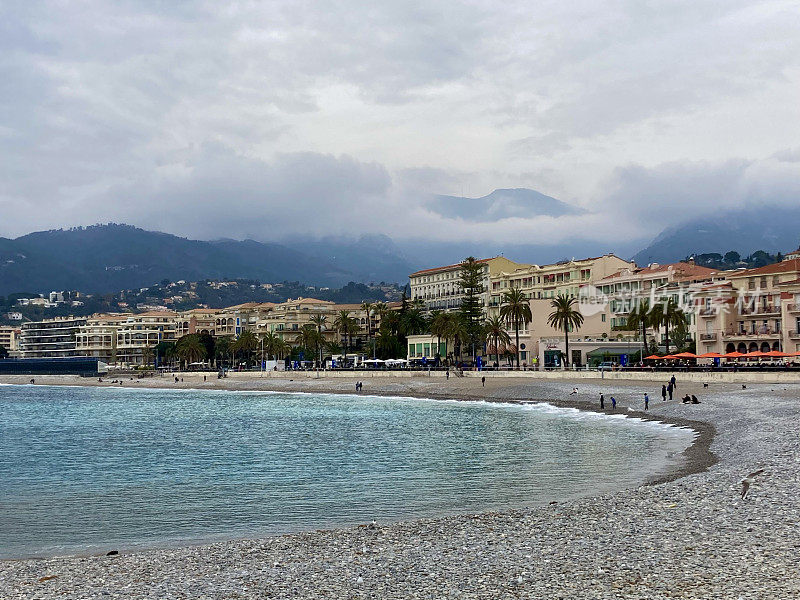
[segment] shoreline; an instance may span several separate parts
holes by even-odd
[[[760,597],[800,592],[800,577],[786,574],[790,563],[787,552],[795,552],[794,536],[776,533],[776,522],[790,528],[800,510],[797,498],[800,481],[781,464],[793,461],[798,444],[788,419],[772,421],[774,410],[797,416],[798,385],[754,384],[753,391],[720,384],[706,390],[693,383],[680,383],[678,389],[699,395],[702,403],[692,406],[652,399],[649,412],[629,409],[645,388],[654,397],[654,386],[638,381],[575,381],[582,391],[578,400],[565,397],[573,382],[499,379],[484,389],[476,378],[451,379],[446,388],[441,382],[365,380],[364,395],[401,396],[439,400],[475,400],[520,404],[546,402],[554,406],[608,414],[597,407],[595,392],[614,393],[619,401],[616,414],[690,428],[698,434],[669,471],[638,486],[551,505],[512,508],[472,515],[457,515],[381,524],[375,530],[361,526],[130,551],[113,558],[93,555],[0,561],[0,587],[22,593],[34,590],[75,598],[98,592],[98,580],[133,587],[144,596],[152,592],[164,574],[189,561],[190,573],[175,580],[196,587],[197,595],[219,593],[246,566],[262,596],[274,593],[275,597],[350,597],[369,592],[380,597],[405,598],[425,589],[439,597],[441,590],[461,589],[463,597],[502,597],[524,590],[523,596],[549,597],[561,589],[594,598],[619,597],[596,588],[599,580],[632,598],[663,597],[676,586],[723,598],[739,596],[742,589],[757,590]],[[350,380],[245,378],[237,375],[225,381],[224,390],[353,394]],[[753,500],[738,500],[739,481],[746,472],[767,466],[771,492],[781,491],[777,499],[754,484]],[[142,380],[128,387],[211,390],[223,387],[206,385],[184,374],[186,382],[178,386],[163,379],[158,386]],[[769,554],[769,569],[784,573],[767,588],[751,586],[759,581],[742,578],[757,566],[762,569]],[[537,566],[539,561],[519,556],[519,548],[533,544],[542,557],[553,551],[573,560]],[[743,541],[737,530],[732,540],[722,533],[741,521],[750,531]],[[737,508],[750,502],[762,503],[757,517]],[[501,551],[505,561],[497,564],[485,552],[487,548]],[[689,549],[713,543],[708,555],[696,556]],[[664,538],[648,522],[655,518],[672,537]],[[729,575],[729,582],[706,576],[712,568]],[[659,561],[659,575],[636,565]],[[413,566],[421,562],[435,581],[434,585]],[[363,546],[382,545],[374,554],[352,551]],[[608,569],[609,551],[625,568]],[[473,576],[476,570],[488,577],[488,588]],[[291,574],[279,566],[287,556],[291,556]],[[378,575],[394,564],[406,567],[391,568],[386,582]],[[453,539],[463,540],[466,554],[452,544]],[[774,449],[788,443],[793,452],[779,452]],[[476,553],[486,558],[482,564],[471,562]],[[632,575],[642,589],[629,589]],[[681,551],[672,538],[687,540]],[[521,574],[508,579],[505,575],[509,569]],[[574,555],[575,539],[584,550]],[[53,572],[57,579],[38,582]],[[299,575],[314,576],[303,584]]]

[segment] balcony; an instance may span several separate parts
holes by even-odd
[[[791,339],[796,340],[800,339],[800,331],[796,330],[789,330],[788,333],[788,337]]]
[[[787,305],[787,310],[790,312],[796,313],[800,312],[800,303],[791,303]]]
[[[713,317],[717,316],[717,310],[714,308],[703,308],[698,311],[699,315],[706,318]]]
[[[716,332],[712,332],[708,333],[701,333],[698,338],[702,341],[713,341],[717,339],[718,335]]]
[[[780,307],[776,307],[771,305],[762,306],[755,306],[750,312],[754,315],[771,315],[780,313]]]
[[[758,339],[777,338],[781,336],[781,332],[777,330],[771,329],[763,330],[763,329],[756,332],[738,331],[727,331],[722,334],[723,339]]]

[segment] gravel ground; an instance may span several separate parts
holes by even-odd
[[[574,383],[487,379],[485,389],[478,380],[454,379],[448,381],[398,380],[365,385],[365,393],[505,400],[544,400],[596,410],[599,392],[618,397],[618,411],[641,410],[644,391],[651,393],[649,417],[680,423],[694,422],[700,434],[679,468],[662,482],[603,496],[511,511],[306,533],[265,539],[127,553],[112,557],[74,557],[0,562],[0,599],[15,598],[658,598],[723,598],[784,599],[800,597],[800,438],[798,434],[800,385],[770,384],[683,386],[679,380],[678,393],[695,393],[703,403],[694,406],[660,400],[660,385],[625,382],[580,381],[578,398],[567,396]],[[264,381],[225,382],[236,389],[274,389],[349,392],[354,388],[349,380]],[[741,500],[742,478],[760,468],[746,498]]]

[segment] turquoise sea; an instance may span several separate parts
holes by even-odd
[[[611,417],[542,405],[520,405],[320,394],[25,386],[0,386],[0,558],[98,552],[248,537],[370,522],[381,522],[544,503],[637,485],[656,472],[663,471],[694,438],[690,430],[615,416]]]

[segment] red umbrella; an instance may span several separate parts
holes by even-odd
[[[644,360],[655,360],[663,358],[655,354],[654,354],[644,358],[646,359]]]
[[[782,351],[773,350],[762,354],[766,357],[781,358],[792,356],[792,354],[782,352]]]
[[[665,359],[673,359],[677,358],[676,356],[672,355],[666,355],[660,358]]]
[[[721,358],[725,356],[723,355],[718,353],[712,352],[707,352],[709,353],[702,354],[697,356],[697,358]]]
[[[733,352],[727,353],[723,356],[726,358],[740,358],[746,356],[745,354],[735,351]]]
[[[689,352],[685,352],[674,355],[675,358],[697,358],[697,355],[693,353]]]
[[[760,358],[768,356],[768,354],[760,351],[752,351],[754,352],[749,352],[745,355],[745,358]]]

